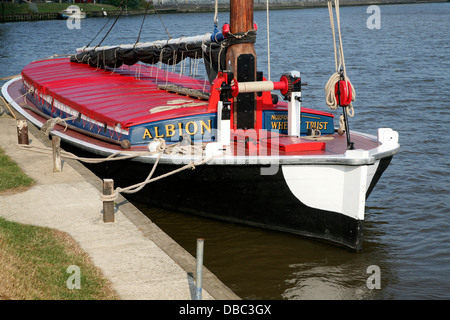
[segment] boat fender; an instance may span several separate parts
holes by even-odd
[[[122,140],[120,143],[120,144],[123,150],[124,149],[128,149],[132,146],[131,145],[130,141],[125,139],[126,140]]]

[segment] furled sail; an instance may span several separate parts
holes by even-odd
[[[85,47],[77,49],[77,53],[70,58],[71,62],[86,63],[93,67],[105,69],[108,68],[117,68],[123,65],[132,65],[141,62],[151,64],[155,64],[161,62],[170,65],[176,64],[187,58],[196,59],[204,59],[205,64],[208,77],[211,82],[216,78],[218,70],[224,70],[227,47],[220,44],[220,42],[213,41],[211,34],[206,34],[200,36],[188,37],[150,42],[113,46],[91,47]]]

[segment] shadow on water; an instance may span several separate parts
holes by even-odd
[[[350,299],[377,299],[381,296],[376,290],[368,289],[367,280],[373,273],[367,273],[368,267],[378,265],[385,275],[391,272],[385,262],[383,246],[369,239],[378,237],[369,223],[367,232],[369,240],[365,241],[363,252],[357,252],[300,236],[256,228],[158,209],[135,203],[135,205],[163,230],[195,257],[196,238],[205,238],[204,264],[210,270],[223,282],[243,299]],[[392,279],[391,275],[383,278]]]

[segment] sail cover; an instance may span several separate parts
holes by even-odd
[[[170,65],[176,64],[187,58],[196,59],[204,59],[205,64],[208,77],[211,83],[216,78],[218,70],[224,70],[227,47],[211,40],[211,34],[207,34],[199,36],[188,37],[166,40],[160,40],[152,42],[141,43],[113,46],[91,47],[84,47],[77,50],[77,54],[71,56],[70,62],[85,63],[93,67],[105,69],[110,68],[117,68],[123,65],[133,65],[139,62],[150,64],[155,64],[161,62]]]

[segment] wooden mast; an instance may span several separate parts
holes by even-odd
[[[227,69],[232,71],[236,80],[240,82],[256,81],[256,54],[253,43],[241,43],[232,45],[228,49],[226,58],[227,64]],[[239,95],[234,99],[233,108],[234,129],[254,129],[256,122],[256,93],[244,93]],[[241,34],[254,29],[254,23],[253,19],[254,11],[254,0],[230,0],[230,32],[233,34]]]

